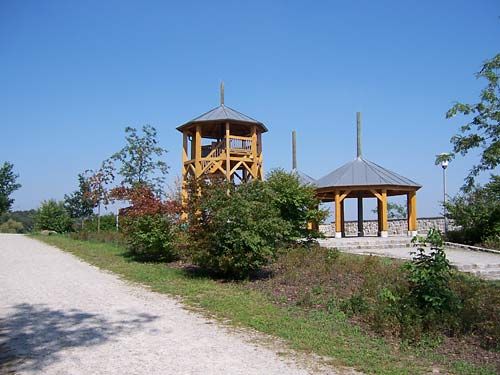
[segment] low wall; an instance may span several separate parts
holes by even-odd
[[[425,236],[431,228],[436,228],[442,232],[444,232],[444,217],[427,217],[425,218],[418,218],[417,223],[418,233]],[[407,219],[388,219],[388,234],[391,236],[402,236],[407,235],[408,229]],[[378,233],[378,220],[365,220],[363,224],[364,234],[368,236],[376,236]],[[345,221],[345,232],[347,236],[357,236],[357,221]],[[326,236],[335,236],[335,221],[330,224],[320,225],[320,231]],[[448,229],[451,230],[455,229],[453,223],[448,220]]]

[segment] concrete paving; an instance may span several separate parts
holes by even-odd
[[[408,259],[412,258],[411,252],[416,250],[410,243],[411,239],[408,237],[390,237],[386,238],[370,237],[353,237],[340,239],[328,238],[319,240],[320,246],[331,248],[337,248],[342,251],[355,254],[384,256],[393,258]],[[447,247],[446,246],[445,251],[447,256],[451,263],[461,271],[468,272],[486,279],[496,280],[500,280],[500,254]]]

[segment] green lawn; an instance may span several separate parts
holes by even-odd
[[[420,352],[416,355],[415,350],[401,351],[388,344],[382,339],[369,336],[347,321],[343,314],[335,314],[320,311],[310,312],[296,308],[282,307],[272,303],[270,299],[260,292],[252,290],[237,282],[218,282],[206,277],[195,277],[179,269],[170,268],[163,264],[137,262],[127,257],[124,247],[110,244],[74,240],[64,236],[42,236],[36,235],[35,238],[69,252],[93,265],[113,272],[128,280],[149,286],[153,291],[181,297],[185,305],[195,308],[201,308],[205,313],[238,326],[250,327],[267,334],[283,338],[291,348],[330,357],[334,365],[351,367],[369,374],[423,374],[431,372],[434,363],[439,360],[441,372],[460,374],[496,374],[495,369],[478,368],[466,363],[449,361],[442,357],[437,358],[430,352]]]

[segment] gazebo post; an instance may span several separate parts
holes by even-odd
[[[341,215],[341,204],[340,195],[339,191],[334,191],[335,203],[335,238],[341,238],[342,236]]]
[[[345,209],[344,205],[345,199],[341,201],[341,232],[342,237],[344,237],[346,236],[345,231]]]
[[[357,206],[358,226],[358,237],[362,237],[364,236],[363,221],[364,221],[363,214],[363,199],[362,197],[358,197],[357,200]]]
[[[378,228],[378,236],[381,236],[382,228],[382,219],[381,221],[382,213],[382,204],[381,200],[377,197],[377,210]]]
[[[407,206],[408,228],[408,235],[412,237],[416,236],[418,234],[417,227],[416,201],[416,193],[415,191],[411,191],[407,193]]]
[[[381,215],[381,222],[382,226],[380,233],[380,237],[388,237],[388,217],[387,196],[387,190],[383,189],[385,190],[382,190]]]

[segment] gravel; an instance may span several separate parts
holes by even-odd
[[[353,373],[349,371],[336,371],[320,364],[313,357],[288,351],[277,341],[263,343],[264,336],[248,331],[231,329],[186,309],[176,300],[124,282],[114,275],[97,269],[58,249],[21,235],[0,234],[0,373],[10,370],[23,374],[263,374]]]

